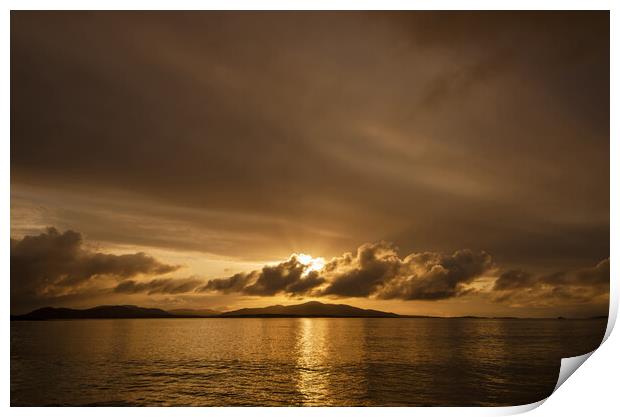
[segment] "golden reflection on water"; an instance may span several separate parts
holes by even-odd
[[[317,404],[329,399],[329,395],[328,374],[325,361],[327,350],[326,341],[328,337],[329,327],[324,320],[320,320],[307,318],[299,319],[299,324],[296,351],[296,358],[298,373],[298,390],[302,396],[302,400],[303,404]]]
[[[512,405],[534,402],[549,394],[555,385],[560,357],[579,355],[592,350],[601,340],[607,321],[567,320],[379,319],[226,319],[96,320],[11,323],[11,405],[169,405],[234,406],[245,405],[370,406],[457,405]]]
[[[304,405],[325,405],[342,404],[343,400],[348,401],[353,396],[359,398],[366,396],[367,386],[364,373],[368,331],[365,320],[353,320],[344,323],[331,319],[303,318],[298,321],[295,357],[298,372],[297,381],[297,388]],[[346,381],[342,378],[343,369],[347,369]]]

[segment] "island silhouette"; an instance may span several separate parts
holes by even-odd
[[[222,312],[211,309],[181,309],[165,310],[157,308],[148,308],[131,305],[104,305],[86,309],[44,307],[22,315],[11,315],[11,320],[24,321],[82,319],[102,319],[173,318],[300,318],[304,317],[361,318],[434,318],[445,319],[450,318],[473,319],[520,319],[516,317],[499,317],[459,316],[451,317],[420,315],[405,315],[370,309],[364,309],[344,304],[333,304],[310,301],[301,304],[291,305],[277,305],[255,308],[246,308]],[[596,316],[588,319],[596,319],[607,318],[607,316]],[[555,318],[539,318],[542,319],[566,319],[564,316]]]
[[[66,319],[106,319],[139,318],[209,318],[270,317],[397,317],[404,317],[394,313],[368,309],[364,309],[342,304],[327,304],[315,301],[311,301],[302,304],[292,305],[277,305],[259,308],[245,308],[237,310],[223,312],[207,309],[177,309],[168,311],[156,308],[146,308],[130,305],[105,305],[87,309],[81,309],[46,307],[38,309],[26,314],[11,316],[11,320],[43,320]]]

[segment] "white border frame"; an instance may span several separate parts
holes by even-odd
[[[58,0],[54,1],[30,0],[19,1],[9,0],[2,19],[2,31],[1,56],[5,59],[1,68],[6,93],[10,92],[10,10],[125,10],[144,9],[165,10],[169,9],[190,10],[274,10],[278,9],[301,10],[357,10],[483,10],[610,10],[611,40],[610,142],[611,184],[618,184],[620,168],[619,150],[616,140],[617,126],[614,118],[619,92],[615,78],[618,67],[618,25],[620,21],[610,0],[563,0],[505,0],[501,2],[486,0],[397,1],[393,0],[373,1],[368,0],[348,1],[307,0],[301,1],[268,0],[260,1],[253,0],[205,1],[189,0],[163,1],[115,0],[86,2],[73,0]],[[615,372],[620,371],[613,351],[620,351],[617,336],[609,337],[614,326],[618,309],[618,268],[611,262],[611,278],[610,317],[603,346],[594,353],[596,365],[584,370],[583,380],[568,383],[549,398],[549,406],[534,411],[540,415],[577,415],[598,410],[603,413],[616,407]],[[239,408],[233,407],[209,408],[207,412],[223,416],[235,416],[250,413],[255,417],[280,416],[292,413],[301,416],[320,414],[330,416],[375,416],[386,413],[401,416],[414,412],[418,415],[429,416],[461,415],[482,416],[515,414],[535,409],[547,400],[523,406],[488,408],[477,407],[465,408],[383,408]],[[10,272],[9,263],[10,245],[8,237],[10,233],[10,94],[5,94],[0,117],[4,133],[2,143],[4,152],[0,152],[2,172],[1,191],[6,200],[0,209],[2,213],[1,232],[5,239],[1,240],[2,252],[3,299],[6,319],[1,322],[4,339],[1,352],[3,373],[1,397],[3,405],[8,408],[10,403],[10,323],[8,319],[10,306]],[[610,258],[618,259],[619,224],[614,216],[620,207],[619,193],[611,186],[610,191]],[[185,416],[201,414],[207,411],[201,408],[153,408],[123,409],[123,413],[153,417],[168,415],[172,412]],[[47,408],[43,410],[28,408],[9,408],[9,413],[19,416],[40,412],[53,416],[81,415],[85,410],[81,408]],[[106,408],[89,408],[88,413],[97,416],[107,416],[111,411]],[[584,396],[590,400],[596,399],[596,404],[580,402]],[[575,386],[581,391],[575,392]]]

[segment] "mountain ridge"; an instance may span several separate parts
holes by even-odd
[[[255,308],[247,308],[223,312],[207,309],[174,309],[168,311],[156,308],[147,308],[130,305],[120,305],[114,306],[104,305],[86,309],[59,308],[53,307],[44,307],[22,315],[12,315],[10,320],[43,320],[66,319],[97,319],[120,318],[212,318],[219,317],[224,318],[247,317],[395,317],[402,317],[398,314],[369,309],[363,309],[344,304],[328,304],[314,301],[293,305],[278,305]]]
[[[344,304],[332,304],[310,301],[305,303],[290,305],[277,305],[255,308],[246,308],[223,312],[210,309],[175,309],[167,311],[159,308],[148,308],[131,305],[103,305],[85,309],[45,307],[20,315],[11,315],[11,321],[22,321],[64,320],[79,319],[125,319],[148,318],[169,318],[173,319],[184,318],[299,318],[307,317],[356,318],[422,318],[445,319],[496,319],[515,320],[521,318],[515,317],[490,317],[468,316],[448,317],[417,315],[400,315],[395,313],[369,309],[364,309]],[[592,319],[608,319],[607,315],[592,317],[580,318],[585,320]],[[563,317],[555,318],[530,318],[533,319],[565,319]]]
[[[11,316],[11,320],[42,320],[65,319],[88,319],[111,318],[160,318],[173,317],[173,314],[161,309],[155,308],[146,308],[130,305],[104,305],[86,309],[57,308],[55,307],[44,307],[22,315]]]
[[[310,301],[302,304],[284,306],[279,305],[257,308],[246,308],[222,313],[220,317],[254,317],[271,316],[314,317],[400,317],[398,314],[369,309],[363,309],[344,304],[327,304],[316,301]]]

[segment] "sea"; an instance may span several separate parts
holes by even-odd
[[[504,406],[528,404],[548,397],[556,386],[561,358],[585,354],[597,348],[603,338],[607,320],[436,318],[176,318],[172,319],[120,319],[33,321],[11,321],[10,400],[12,406]]]

